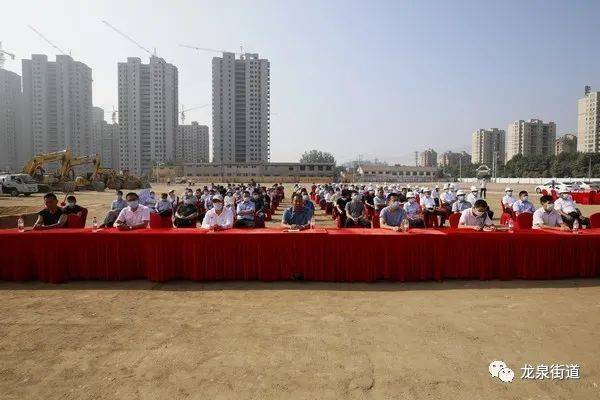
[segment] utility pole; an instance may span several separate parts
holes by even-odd
[[[462,179],[462,155],[460,155],[459,158],[459,179]]]
[[[418,151],[415,151],[415,166],[418,166],[418,153],[419,155]]]
[[[588,181],[592,180],[591,179],[592,169],[592,158],[591,153],[589,157],[588,174]]]

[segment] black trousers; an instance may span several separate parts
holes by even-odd
[[[486,188],[481,188],[480,191],[480,197],[485,199],[486,198],[486,194],[487,190]]]
[[[583,217],[579,211],[575,211],[575,212],[568,213],[567,216],[562,215],[563,222],[569,226],[571,229],[573,226],[573,224],[576,219],[579,223],[580,227],[584,224],[587,228],[588,227],[590,226],[590,222],[589,218]]]

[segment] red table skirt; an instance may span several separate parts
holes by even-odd
[[[384,280],[405,281],[455,279],[552,279],[599,276],[600,272],[600,229],[587,230],[576,236],[570,233],[529,230],[512,233],[504,232],[476,232],[468,230],[412,230],[408,234],[379,229],[343,229],[285,232],[275,229],[232,230],[224,232],[207,232],[196,229],[172,229],[120,232],[112,229],[95,232],[88,230],[63,229],[20,233],[13,230],[0,231],[0,248],[4,249],[0,263],[0,280],[19,281],[36,279],[55,283],[78,279],[113,280],[144,279],[161,282],[176,279],[207,281],[226,280],[258,280],[269,281],[289,279],[295,274],[302,274],[306,280],[351,282]]]
[[[589,192],[574,192],[570,193],[574,201],[579,204],[590,205],[600,205],[600,193],[595,191],[591,191]]]

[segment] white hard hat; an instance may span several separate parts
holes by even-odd
[[[565,186],[563,186],[563,187],[559,189],[559,194],[566,193],[570,193],[570,190]]]
[[[457,196],[461,195],[465,195],[464,191],[460,190],[458,190],[456,194]]]
[[[423,192],[431,192],[431,189],[427,187],[424,187],[422,188]]]
[[[513,189],[509,187],[506,187],[505,190],[505,192],[512,191],[513,191]]]
[[[415,198],[415,196],[414,192],[408,192],[406,196],[408,198]]]
[[[222,196],[219,194],[217,194],[212,196],[212,201],[220,201],[222,202],[223,200]]]

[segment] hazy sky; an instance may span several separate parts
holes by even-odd
[[[211,102],[211,59],[215,54],[180,48],[179,43],[239,52],[239,45],[271,61],[271,137],[272,161],[296,161],[305,149],[316,148],[332,152],[338,161],[376,157],[392,162],[413,163],[413,151],[432,147],[438,151],[470,149],[471,132],[479,127],[505,127],[513,120],[535,118],[556,121],[559,135],[576,129],[576,103],[587,83],[600,91],[600,1],[324,1],[205,1],[193,0],[149,1],[59,1],[0,0],[0,40],[5,48],[26,59],[33,53],[46,53],[54,59],[55,51],[26,26],[33,25],[64,50],[93,69],[93,104],[109,111],[117,102],[117,63],[133,55],[148,61],[148,55],[101,23],[104,18],[179,68],[179,102],[189,108]],[[187,121],[196,120],[212,128],[210,107],[188,113]],[[21,73],[20,61],[7,61],[7,69]]]

